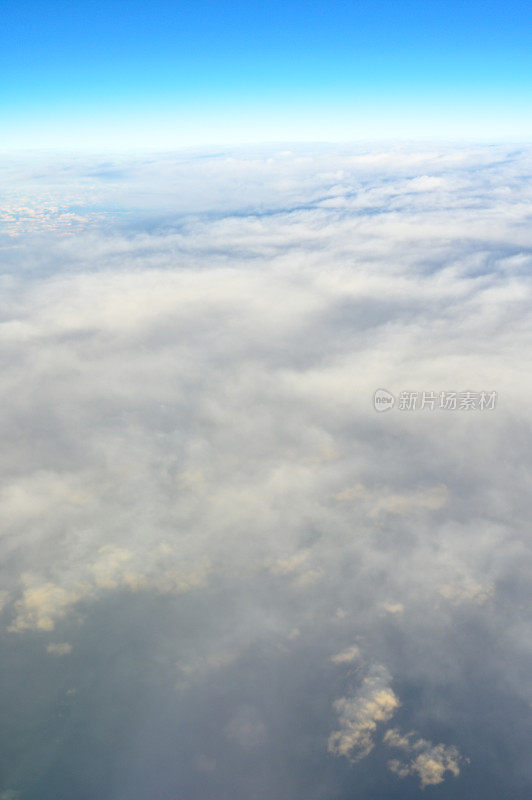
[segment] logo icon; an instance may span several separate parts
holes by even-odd
[[[377,389],[374,394],[374,406],[375,410],[379,412],[383,412],[389,410],[394,406],[395,402],[395,398],[393,394],[384,389]]]

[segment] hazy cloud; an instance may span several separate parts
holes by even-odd
[[[57,656],[62,656],[69,655],[72,651],[72,645],[65,643],[51,643],[46,646],[46,650],[50,655]]]

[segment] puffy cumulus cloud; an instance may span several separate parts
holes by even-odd
[[[339,698],[333,702],[334,709],[338,715],[339,729],[331,733],[328,743],[329,752],[337,756],[343,756],[356,761],[367,756],[374,747],[374,735],[378,725],[391,719],[400,704],[398,699],[390,685],[390,677],[383,667],[376,666],[364,680],[358,690],[352,695]]]
[[[456,777],[460,774],[459,765],[459,754],[455,747],[445,747],[442,743],[428,748],[425,752],[420,753],[413,761],[410,766],[410,772],[419,774],[421,788],[443,782],[446,772],[449,772]]]
[[[330,734],[327,748],[332,755],[345,757],[352,761],[358,761],[368,756],[375,747],[375,735],[380,725],[389,721],[395,715],[401,704],[391,685],[391,679],[384,667],[374,665],[357,690],[334,701],[333,707],[338,716],[339,728]],[[392,759],[387,763],[390,771],[401,778],[416,774],[419,778],[421,788],[443,782],[447,771],[456,777],[460,774],[460,764],[464,761],[456,747],[442,744],[433,745],[430,741],[416,737],[414,733],[402,734],[398,728],[390,728],[384,733],[382,741],[386,746],[404,751],[407,756],[406,760]],[[359,658],[358,648],[353,647],[331,658],[335,664],[345,664]]]
[[[64,616],[72,605],[79,599],[80,595],[70,591],[50,582],[35,585],[33,575],[23,575],[23,581],[28,587],[24,589],[21,599],[17,600],[15,607],[16,615],[8,630],[18,632],[30,629],[49,631],[54,630],[55,620]]]
[[[397,780],[405,770],[426,785],[461,762],[446,745],[413,743],[450,742],[472,762],[453,785],[455,799],[529,796],[532,779],[526,747],[532,641],[526,610],[530,603],[530,393],[532,225],[529,148],[403,145],[395,147],[296,147],[116,158],[42,157],[3,165],[6,233],[0,234],[1,289],[0,636],[6,660],[0,691],[5,712],[0,730],[6,784],[26,800],[84,796],[110,799],[178,796],[297,799],[350,798],[354,779],[362,797],[416,795],[418,781]],[[497,391],[497,407],[491,411],[420,408],[423,392]],[[393,773],[384,768],[391,751],[380,735],[391,719],[403,730],[415,730]],[[372,401],[378,387],[398,398],[393,409],[377,414]],[[53,660],[46,648],[69,642],[72,656]],[[416,410],[401,409],[402,391],[418,394]]]
[[[422,790],[430,785],[435,785],[443,782],[447,772],[457,778],[460,773],[460,765],[463,761],[456,747],[442,744],[435,745],[423,739],[416,739],[413,733],[403,735],[396,729],[390,729],[385,734],[384,741],[388,746],[401,749],[412,755],[406,762],[395,758],[389,761],[389,769],[401,778],[417,774]]]

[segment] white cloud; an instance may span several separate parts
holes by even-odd
[[[73,604],[77,602],[80,596],[77,592],[70,591],[50,582],[39,584],[34,584],[32,576],[24,576],[25,582],[29,584],[22,594],[22,598],[16,602],[15,607],[16,615],[8,630],[15,632],[19,632],[30,629],[45,631],[50,631],[54,629],[56,619],[63,617]]]
[[[398,708],[431,738],[431,721],[444,717],[450,729],[475,724],[469,705],[475,663],[491,667],[490,697],[520,698],[511,708],[527,708],[530,695],[522,680],[531,640],[526,627],[526,577],[530,569],[530,375],[525,356],[532,349],[531,298],[530,149],[431,146],[312,148],[118,159],[104,166],[96,159],[7,164],[9,235],[1,239],[3,305],[0,310],[2,477],[0,497],[0,563],[2,619],[14,648],[51,631],[82,653],[83,638],[106,612],[116,637],[127,636],[129,607],[143,620],[135,650],[154,682],[185,687],[172,695],[185,706],[190,692],[217,710],[216,697],[232,697],[212,726],[224,742],[250,738],[273,747],[269,713],[290,727],[298,716],[290,697],[272,701],[269,691],[284,668],[298,707],[309,708],[298,743],[328,732],[329,685],[345,671],[355,688],[335,689],[337,723],[329,741],[330,752],[355,761],[369,752]],[[400,390],[497,390],[501,402],[490,414],[430,411],[374,413],[371,400],[377,387]],[[402,750],[394,770],[417,777],[427,786],[461,763],[447,745]],[[200,751],[220,765],[221,758],[200,735]],[[386,663],[395,682],[382,670],[364,673],[366,663]],[[255,668],[260,676],[264,709],[252,685]],[[435,687],[450,684],[452,690],[443,700]]]
[[[402,734],[396,729],[391,729],[386,732],[383,741],[390,747],[402,749],[411,756],[405,761],[394,759],[389,761],[389,769],[401,778],[416,774],[419,778],[422,790],[430,785],[436,785],[444,781],[447,772],[457,778],[460,773],[460,766],[464,761],[456,747],[442,744],[433,745],[432,743],[420,738],[416,738],[414,734]]]
[[[360,760],[370,753],[374,745],[374,735],[379,724],[389,721],[401,704],[390,685],[390,678],[385,669],[381,667],[374,667],[371,672],[363,681],[358,690],[351,695],[339,698],[333,702],[333,706],[339,718],[339,729],[331,733],[328,743],[329,752],[337,756],[344,756],[352,760]]]

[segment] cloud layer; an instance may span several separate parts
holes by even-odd
[[[2,238],[2,482],[0,493],[2,640],[5,649],[4,790],[24,800],[72,796],[87,798],[295,798],[365,797],[409,798],[448,787],[454,798],[529,797],[530,630],[526,618],[530,566],[530,265],[530,150],[463,147],[333,148],[312,147],[117,159],[50,158],[3,165],[7,187]],[[373,394],[379,388],[399,393],[497,391],[493,410],[373,409]]]

